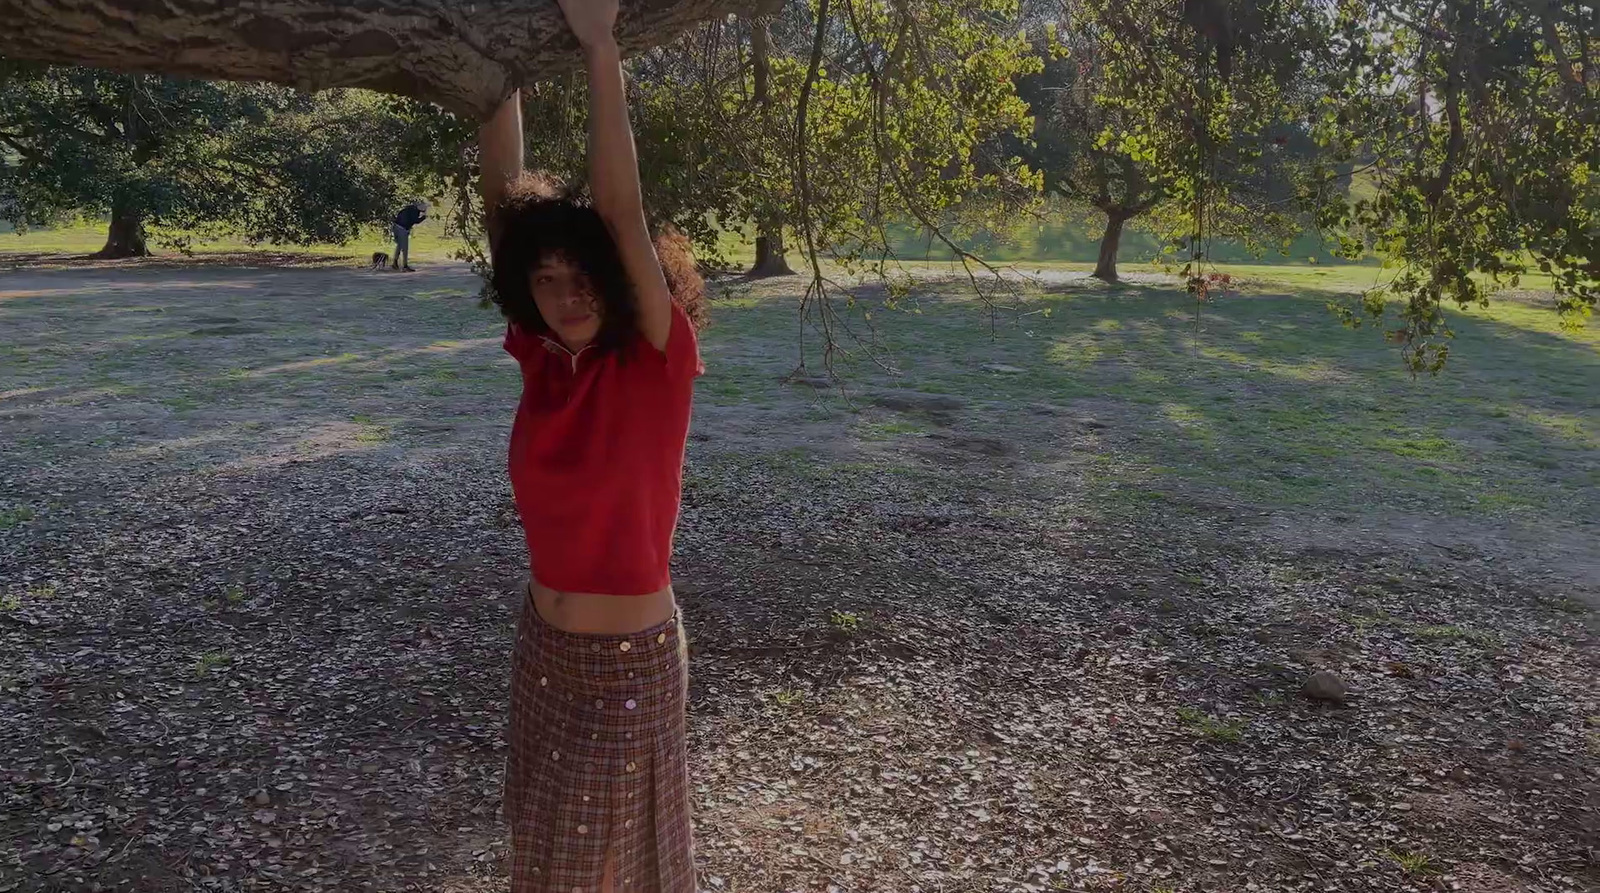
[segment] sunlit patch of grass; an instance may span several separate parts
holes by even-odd
[[[1369,446],[1402,457],[1418,459],[1442,461],[1459,461],[1463,455],[1463,451],[1459,444],[1438,436],[1419,433],[1415,433],[1408,436],[1384,437],[1369,441]]]
[[[1575,446],[1593,449],[1600,448],[1600,426],[1594,419],[1577,414],[1517,404],[1503,408],[1502,413],[1518,418],[1559,439],[1570,441]]]
[[[1472,508],[1481,512],[1492,513],[1521,511],[1523,512],[1539,510],[1544,505],[1541,501],[1527,494],[1501,491],[1469,492],[1465,498]]]
[[[1153,369],[1141,368],[1134,370],[1132,377],[1133,382],[1140,387],[1153,390],[1159,390],[1170,383],[1170,378],[1165,372]]]
[[[1415,853],[1388,849],[1383,853],[1409,875],[1424,877],[1432,876],[1442,873],[1442,869],[1432,857],[1425,853]]]
[[[837,630],[846,634],[852,634],[858,631],[861,623],[861,618],[854,612],[835,610],[830,614],[830,625]]]
[[[1200,354],[1205,357],[1229,363],[1239,367],[1248,367],[1254,370],[1259,364],[1259,359],[1253,355],[1229,348],[1207,345],[1200,348]]]
[[[783,688],[773,693],[772,698],[775,703],[782,707],[791,707],[803,703],[805,699],[805,693],[797,689]]]
[[[1479,319],[1513,327],[1527,332],[1554,335],[1565,339],[1589,344],[1600,353],[1600,328],[1592,317],[1586,324],[1574,329],[1564,327],[1559,316],[1547,306],[1537,306],[1524,301],[1491,298],[1491,304],[1487,309],[1473,306],[1463,309],[1447,304],[1444,309],[1458,319],[1452,320],[1452,326],[1464,319]],[[1525,276],[1519,287],[1523,289],[1549,290],[1549,276]]]
[[[1053,362],[1071,368],[1080,368],[1090,366],[1109,354],[1107,347],[1092,334],[1083,333],[1057,338],[1048,351],[1048,358]]]
[[[1196,708],[1182,707],[1176,711],[1177,717],[1194,735],[1203,739],[1220,743],[1235,743],[1241,740],[1248,726],[1247,722],[1243,720],[1220,719]]]
[[[1211,344],[1203,344],[1199,352],[1205,357],[1229,363],[1246,372],[1257,372],[1296,381],[1312,383],[1337,383],[1351,378],[1348,373],[1319,358],[1305,358],[1292,362],[1274,358],[1267,351],[1280,343],[1276,336],[1255,332],[1242,333],[1239,340],[1256,350],[1248,352]]]
[[[213,651],[204,652],[198,656],[193,666],[193,672],[198,677],[203,677],[209,674],[212,670],[231,664],[233,658],[231,654],[225,651]]]
[[[1170,422],[1179,428],[1187,435],[1205,445],[1214,445],[1217,441],[1215,430],[1207,417],[1195,408],[1186,404],[1170,402],[1160,404],[1161,414]]]
[[[392,432],[389,427],[376,423],[371,416],[364,414],[354,414],[351,420],[360,426],[353,439],[358,443],[371,444],[383,443],[389,440]]]

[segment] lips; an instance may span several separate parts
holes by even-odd
[[[585,324],[593,319],[594,315],[589,313],[584,314],[564,316],[560,318],[561,324],[565,327],[575,327]]]

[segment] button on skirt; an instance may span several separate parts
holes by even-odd
[[[503,808],[511,833],[511,888],[514,893],[587,893],[598,890],[608,855],[613,863],[613,883],[617,893],[695,893],[686,755],[687,660],[681,620],[677,616],[655,627],[627,635],[578,634],[559,630],[542,621],[530,598],[524,600],[513,660],[508,758]]]

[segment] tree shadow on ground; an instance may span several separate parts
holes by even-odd
[[[1413,379],[1401,367],[1396,351],[1371,332],[1342,330],[1322,307],[1329,295],[1250,297],[1206,309],[1196,335],[1185,296],[1167,290],[1120,286],[1113,290],[1044,297],[1048,318],[1035,307],[991,338],[972,303],[922,296],[917,317],[897,331],[893,317],[879,326],[904,366],[899,377],[878,376],[868,364],[846,361],[846,374],[903,393],[945,395],[968,406],[962,433],[1000,435],[1027,449],[1035,461],[1061,461],[1158,492],[1279,509],[1332,512],[1433,511],[1468,518],[1591,525],[1600,514],[1593,484],[1600,479],[1600,433],[1591,382],[1600,375],[1600,355],[1589,342],[1529,328],[1530,319],[1457,318],[1454,361],[1441,377]],[[946,426],[925,424],[908,439],[923,442]],[[760,331],[760,308],[739,311],[753,318],[740,329]],[[1099,427],[1092,439],[1081,428],[1088,418]]]

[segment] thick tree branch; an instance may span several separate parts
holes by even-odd
[[[347,85],[412,96],[478,119],[487,117],[513,88],[580,66],[582,56],[555,3],[530,0],[253,0],[223,3],[205,0],[0,0],[0,55],[39,62],[212,79],[274,82],[310,91]],[[777,0],[623,0],[617,37],[626,53],[666,42],[696,22],[732,13],[755,14],[776,8]]]

